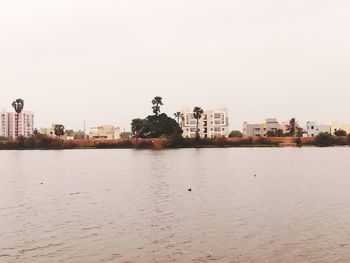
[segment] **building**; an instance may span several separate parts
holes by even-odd
[[[52,138],[56,138],[57,136],[56,137],[54,130],[55,132],[55,126],[58,124],[54,123],[50,126],[52,127],[46,128],[40,128],[40,134],[42,134]]]
[[[350,134],[350,124],[341,124],[337,122],[333,122],[335,121],[331,122],[331,132],[333,135],[335,131],[336,133],[336,131],[342,129],[340,130],[344,130],[347,134]]]
[[[14,112],[8,112],[7,114],[8,128],[8,137],[16,139],[18,136],[29,137],[33,135],[34,131],[34,113],[29,111],[22,111],[22,112],[18,114]],[[17,117],[18,119],[18,135],[17,132]]]
[[[8,120],[7,115],[5,109],[1,110],[0,111],[0,137],[8,137]]]
[[[91,140],[113,140],[120,139],[120,131],[119,127],[115,127],[112,125],[103,125],[101,126],[95,127],[90,129],[89,138]]]
[[[212,110],[208,110],[204,112],[202,118],[198,122],[199,134],[201,138],[208,138],[227,137],[229,134],[229,126],[228,111],[226,107],[216,109]],[[182,113],[182,118],[181,127],[183,130],[183,137],[188,138],[196,138],[197,121],[193,115],[193,109],[187,108],[183,108]]]
[[[318,135],[320,133],[331,133],[331,126],[329,125],[318,124],[314,121],[308,121],[306,125],[306,129],[305,132],[306,137],[314,137]]]
[[[243,137],[266,137],[267,132],[270,131],[275,132],[275,133],[279,130],[283,130],[283,125],[279,124],[276,118],[268,118],[265,123],[259,124],[249,124],[246,122],[243,123]]]

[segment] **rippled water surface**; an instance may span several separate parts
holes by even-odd
[[[210,262],[214,260],[218,262],[350,262],[350,148],[321,148],[296,149],[292,148],[260,149],[190,149],[157,151],[117,150],[18,151],[0,151],[0,262],[44,262],[84,262]],[[186,190],[192,187],[192,193]]]

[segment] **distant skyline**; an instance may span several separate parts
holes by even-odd
[[[132,118],[144,117],[151,113],[151,101],[154,96],[163,96],[164,105],[161,110],[171,116],[185,106],[200,106],[204,109],[211,109],[223,105],[229,107],[230,129],[241,129],[244,121],[252,123],[261,122],[270,117],[276,117],[280,122],[295,117],[302,124],[309,120],[315,120],[322,123],[329,123],[333,120],[350,124],[349,98],[350,94],[350,16],[350,2],[315,0],[304,1],[266,0],[211,1],[207,0],[147,1],[136,0],[126,1],[78,1],[72,0],[50,1],[34,1],[14,0],[0,3],[0,72],[0,107],[12,111],[11,102],[19,97],[25,100],[25,110],[35,111],[35,127],[47,127],[56,122],[64,124],[66,128],[83,129],[84,119],[88,128],[104,124],[113,124],[129,131]]]

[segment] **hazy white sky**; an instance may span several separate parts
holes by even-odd
[[[260,122],[267,117],[276,117],[282,121],[294,116],[302,122],[309,120],[350,122],[350,1],[324,0],[177,0],[126,0],[81,1],[69,0],[13,0],[0,2],[0,107],[11,109],[10,102],[19,97],[25,99],[25,109],[35,111],[37,127],[48,126],[53,122],[62,122],[68,128],[82,128],[84,118],[88,127],[100,124],[114,124],[127,129],[132,118],[145,116],[151,112],[150,100],[157,95],[164,98],[164,112],[171,114],[185,106],[199,105],[205,109],[226,104],[229,108],[231,129],[241,128],[243,121]]]

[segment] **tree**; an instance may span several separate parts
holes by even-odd
[[[333,144],[333,140],[332,135],[326,132],[320,132],[316,137],[315,141],[317,146],[324,147],[328,146],[332,146]]]
[[[153,113],[157,116],[159,115],[160,111],[160,106],[164,105],[163,104],[162,99],[162,97],[158,96],[156,96],[152,101],[153,106],[152,107]]]
[[[178,124],[180,124],[180,117],[182,119],[183,114],[181,112],[178,112],[174,113],[174,115],[177,120]]]
[[[341,129],[337,130],[334,132],[335,137],[336,136],[347,136],[347,135],[346,131],[345,131]]]
[[[144,119],[136,118],[137,119],[133,119],[131,125],[131,130],[134,137],[138,137],[142,134],[141,133],[144,129],[145,125],[145,121]]]
[[[296,133],[298,137],[297,142],[297,146],[301,147],[302,146],[301,137],[302,137],[304,132],[303,128],[302,128],[299,126],[297,126],[296,129]]]
[[[19,128],[19,115],[22,111],[24,107],[24,100],[20,99],[15,99],[17,100],[13,101],[12,106],[13,107],[15,111],[17,116],[16,121],[16,127],[15,138],[18,139],[19,133],[18,126]]]
[[[291,118],[290,122],[289,120],[289,125],[287,125],[287,131],[288,131],[287,135],[290,136],[294,137],[296,134],[296,132],[299,126],[298,123],[295,118]]]
[[[241,132],[237,130],[234,130],[230,132],[229,136],[230,138],[235,137],[243,137],[243,136],[242,132]]]
[[[164,113],[157,116],[153,115],[148,116],[144,119],[136,119],[132,120],[131,128],[132,132],[135,137],[148,138],[158,138],[162,136],[166,136],[181,135],[183,131],[182,130],[174,119],[169,117]]]
[[[146,136],[150,138],[158,138],[163,136],[182,135],[183,131],[182,130],[179,126],[175,119],[169,117],[164,113],[163,113],[158,116],[148,116],[146,119],[146,123],[144,131],[145,131],[145,136]]]
[[[276,137],[276,133],[272,130],[270,130],[266,132],[266,137]]]
[[[197,106],[195,107],[194,107],[193,111],[193,115],[196,120],[196,139],[198,140],[200,139],[199,130],[199,118],[200,120],[204,112],[202,108]]]
[[[61,136],[65,134],[65,127],[61,124],[56,124],[54,128],[54,134],[60,138]]]
[[[33,131],[33,136],[36,136],[40,134],[40,132],[35,128]]]

